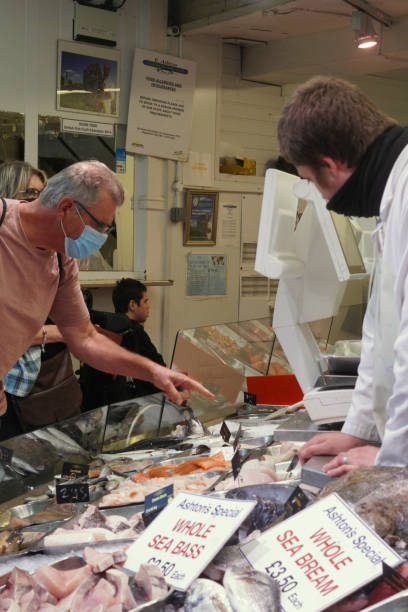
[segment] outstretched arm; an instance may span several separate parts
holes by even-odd
[[[190,391],[196,391],[209,398],[214,396],[199,383],[179,372],[164,367],[146,358],[122,348],[103,335],[97,332],[90,321],[85,321],[78,325],[70,327],[59,327],[70,350],[76,357],[97,369],[102,371],[145,380],[151,383],[163,391],[170,400],[180,405],[189,395]]]

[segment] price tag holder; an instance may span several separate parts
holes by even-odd
[[[242,436],[242,426],[240,423],[236,434],[233,442],[233,446],[234,450],[236,450],[240,439]]]
[[[238,476],[242,464],[240,455],[238,451],[237,451],[232,458],[231,462],[234,480],[236,480]]]
[[[168,583],[178,589],[185,590],[196,579],[247,517],[256,505],[257,501],[223,499],[189,493],[179,493],[172,502],[165,507],[156,518],[127,550],[126,568],[136,572],[142,563],[150,563],[160,568]]]
[[[66,482],[62,483],[56,482],[56,499],[58,504],[67,503],[74,503],[89,502],[90,499],[89,494],[89,485],[86,483],[72,483]]]
[[[4,463],[5,464],[10,464],[13,456],[13,450],[2,446],[0,446],[0,462]]]
[[[230,439],[231,435],[231,433],[225,421],[224,420],[220,429],[220,434],[225,442],[228,443]]]
[[[302,489],[298,485],[284,505],[285,507],[285,516],[288,517],[293,515],[306,507],[308,503],[308,499],[306,495]]]
[[[64,479],[76,479],[88,475],[89,467],[87,464],[75,463],[64,462],[62,467],[61,476]]]
[[[244,392],[244,401],[246,404],[253,405],[257,405],[257,398],[256,394],[253,394],[248,392]]]
[[[309,507],[264,532],[256,539],[240,547],[241,552],[255,569],[265,572],[278,582],[281,592],[281,612],[295,612],[299,610],[321,612],[383,574],[383,562],[394,568],[402,562],[402,558],[374,532],[337,494],[333,493],[318,501]]]
[[[375,588],[379,588],[386,584],[396,593],[403,591],[408,589],[408,580],[401,575],[398,571],[384,563],[382,563],[383,569],[383,577],[379,578]]]
[[[145,526],[149,525],[163,509],[166,506],[173,500],[174,496],[174,486],[175,485],[171,484],[156,491],[150,494],[145,497],[143,519]]]

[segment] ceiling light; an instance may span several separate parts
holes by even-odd
[[[364,49],[373,47],[379,43],[379,36],[376,32],[372,21],[369,16],[359,11],[354,11],[352,14],[352,28],[355,33],[355,42],[358,48]]]

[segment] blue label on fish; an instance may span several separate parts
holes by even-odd
[[[57,503],[72,503],[89,502],[89,485],[85,483],[71,483],[73,484],[65,483],[61,484],[57,483],[56,486],[56,497]]]
[[[64,462],[61,473],[61,477],[67,479],[74,479],[79,478],[83,476],[87,476],[88,474],[89,466],[85,464]]]
[[[0,447],[0,462],[5,463],[7,464],[11,462],[13,454],[13,452],[11,449],[1,446]]]
[[[256,394],[253,394],[248,392],[244,392],[244,401],[246,404],[255,405],[257,404],[257,398]]]
[[[298,485],[284,505],[285,507],[285,513],[286,517],[292,516],[294,514],[306,507],[308,503],[308,499],[306,495],[302,489]]]
[[[147,515],[155,511],[163,509],[173,499],[174,495],[174,486],[175,485],[171,484],[156,491],[150,494],[145,497],[144,508],[144,514]]]

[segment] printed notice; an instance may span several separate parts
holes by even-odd
[[[281,592],[281,612],[291,612],[298,610],[305,612],[318,612],[327,608],[381,575],[383,562],[392,567],[399,565],[403,560],[336,494],[331,494],[265,532],[260,537],[240,547],[242,552],[254,568],[265,572],[278,582]]]
[[[62,118],[62,132],[83,134],[110,137],[114,137],[114,128],[113,124],[79,120],[70,119]]]
[[[141,563],[150,563],[160,568],[168,583],[179,589],[185,590],[197,578],[254,508],[257,501],[222,499],[181,492],[159,515],[127,550],[128,557],[125,567],[135,572]]]
[[[127,128],[126,149],[129,152],[183,161],[187,160],[189,147],[196,68],[195,62],[144,49],[135,49]]]
[[[226,295],[227,285],[226,262],[226,255],[222,254],[204,255],[206,254],[189,254],[187,257],[187,296],[197,296]]]
[[[223,204],[221,208],[221,239],[227,242],[232,242],[237,238],[239,225],[238,222],[238,216],[239,210],[237,204]]]

